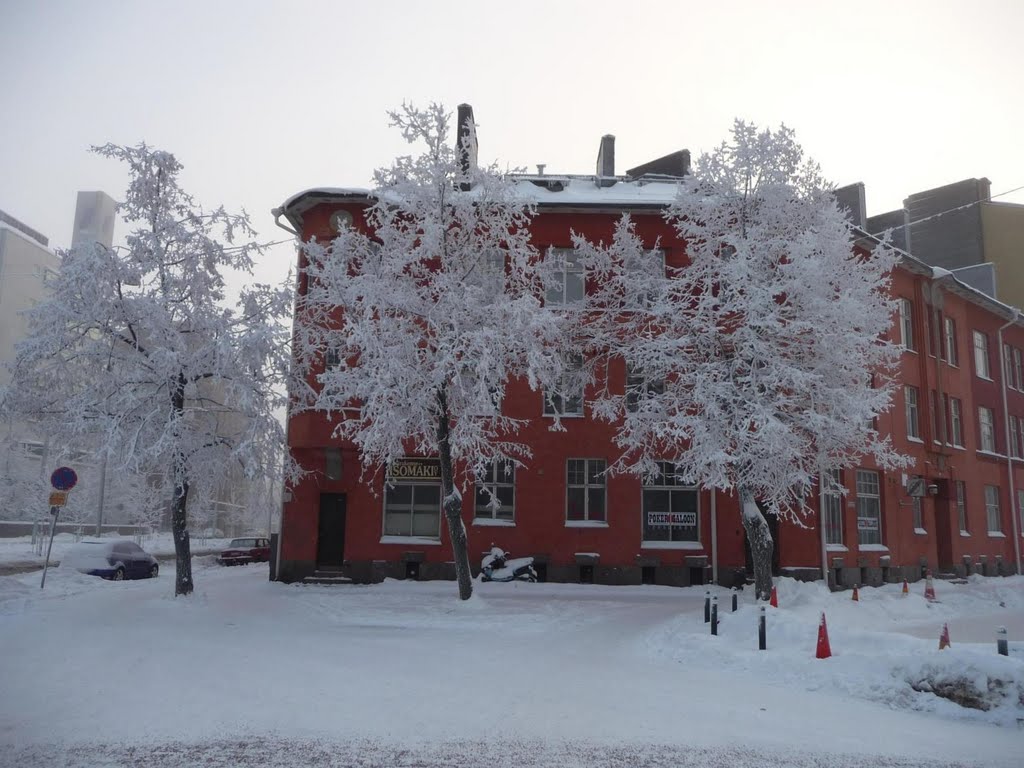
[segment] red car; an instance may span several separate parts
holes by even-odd
[[[246,564],[254,562],[269,562],[270,556],[269,540],[265,538],[238,538],[232,540],[227,548],[223,550],[217,558],[217,562],[222,565],[229,565]]]

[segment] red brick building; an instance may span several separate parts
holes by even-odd
[[[867,464],[840,473],[847,497],[820,495],[816,513],[801,526],[774,523],[777,572],[829,580],[838,586],[920,578],[923,567],[942,572],[1005,574],[1019,571],[1024,490],[1024,326],[1016,311],[907,255],[896,273],[892,289],[901,302],[892,333],[904,343],[899,386],[892,409],[875,424],[915,461],[905,472],[887,473]],[[534,555],[542,579],[622,584],[732,583],[741,578],[748,559],[735,495],[679,485],[646,486],[639,478],[600,474],[615,457],[611,426],[590,417],[585,396],[578,415],[563,416],[564,431],[551,431],[542,395],[521,382],[511,382],[503,406],[506,414],[529,422],[519,435],[534,451],[528,467],[492,484],[503,504],[496,513],[470,488],[463,488],[464,516],[474,568],[492,543],[518,556]],[[396,578],[454,578],[451,549],[441,514],[439,472],[433,460],[413,457],[397,464],[387,485],[379,474],[371,487],[363,483],[356,449],[332,437],[332,423],[322,414],[307,412],[289,417],[288,447],[310,473],[285,496],[277,556],[277,577],[288,582],[327,573],[367,582]],[[611,137],[605,137],[595,176],[524,175],[517,180],[523,195],[538,204],[531,235],[537,249],[571,247],[570,231],[609,242],[617,218],[628,211],[648,248],[658,243],[669,266],[682,264],[686,252],[661,215],[689,161],[683,151],[614,177],[610,167]],[[365,189],[312,189],[289,198],[280,211],[303,239],[331,239],[339,220],[365,230],[364,209],[373,202]],[[613,371],[612,386],[625,387],[626,371]]]

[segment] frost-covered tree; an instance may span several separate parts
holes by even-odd
[[[592,358],[622,357],[632,374],[626,394],[604,391],[594,407],[599,416],[619,422],[616,439],[624,454],[613,469],[655,475],[660,460],[674,464],[679,475],[704,486],[728,490],[738,495],[743,525],[752,551],[758,598],[767,599],[771,586],[772,539],[763,511],[799,520],[816,480],[868,453],[886,467],[902,459],[871,427],[871,418],[889,408],[896,348],[885,340],[894,308],[888,281],[896,260],[891,250],[880,246],[869,253],[854,248],[855,232],[789,129],[763,130],[737,120],[730,141],[700,159],[693,176],[686,179],[666,216],[686,245],[686,264],[666,275],[657,257],[643,246],[628,219],[621,221],[610,244],[595,245],[576,239],[596,289],[590,297]]]
[[[252,476],[279,466],[283,430],[271,411],[283,401],[279,385],[288,364],[287,328],[281,321],[291,313],[291,290],[256,284],[242,290],[229,306],[224,282],[227,272],[248,273],[261,246],[248,240],[254,235],[246,214],[230,214],[222,207],[206,212],[177,183],[181,166],[173,155],[144,145],[133,147],[106,145],[93,151],[128,164],[131,180],[119,212],[133,227],[125,247],[109,249],[95,243],[64,251],[59,277],[52,283],[49,298],[28,312],[30,337],[18,347],[8,408],[40,422],[46,432],[61,442],[97,445],[128,472],[161,474],[171,490],[172,530],[176,552],[175,594],[190,594],[193,588],[187,515],[191,490],[214,487],[231,466],[240,465]]]
[[[502,414],[501,403],[508,382],[519,378],[535,388],[554,383],[560,372],[563,317],[541,307],[545,268],[528,235],[531,207],[516,197],[515,186],[493,167],[479,168],[449,143],[449,116],[440,104],[421,111],[409,105],[389,115],[408,143],[426,145],[419,157],[399,157],[391,167],[375,172],[375,203],[366,212],[369,233],[344,228],[333,242],[306,244],[308,290],[298,301],[295,346],[303,377],[294,390],[300,406],[342,415],[335,433],[358,447],[365,470],[371,473],[410,453],[439,457],[443,511],[453,549],[460,598],[469,599],[472,585],[458,474],[477,475],[493,462],[521,463],[530,456],[527,446],[514,439],[521,422]],[[316,376],[308,372],[327,356],[338,362]],[[471,126],[460,127],[471,141]]]

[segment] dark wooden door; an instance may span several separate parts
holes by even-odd
[[[317,554],[317,567],[341,567],[344,562],[344,547],[346,512],[346,494],[325,493],[320,495]]]

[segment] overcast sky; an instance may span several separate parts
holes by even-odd
[[[474,105],[482,160],[531,168],[545,162],[549,172],[593,173],[600,135],[615,134],[618,172],[683,147],[696,154],[722,141],[736,116],[767,126],[785,122],[834,183],[866,182],[869,214],[897,208],[908,194],[969,177],[989,177],[994,195],[1024,184],[1024,4],[1021,0],[954,2],[701,2],[628,0],[572,2],[432,2],[200,1],[154,2],[0,0],[0,208],[50,237],[52,246],[68,246],[77,189],[101,189],[119,199],[127,183],[123,167],[87,153],[92,144],[146,142],[177,154],[186,188],[207,206],[245,207],[264,240],[284,238],[268,211],[296,191],[315,186],[367,186],[374,167],[386,165],[404,146],[387,126],[386,110],[406,101]],[[276,247],[257,272],[261,281],[282,278],[294,259],[291,247]],[[1001,200],[1024,202],[1024,190]]]

